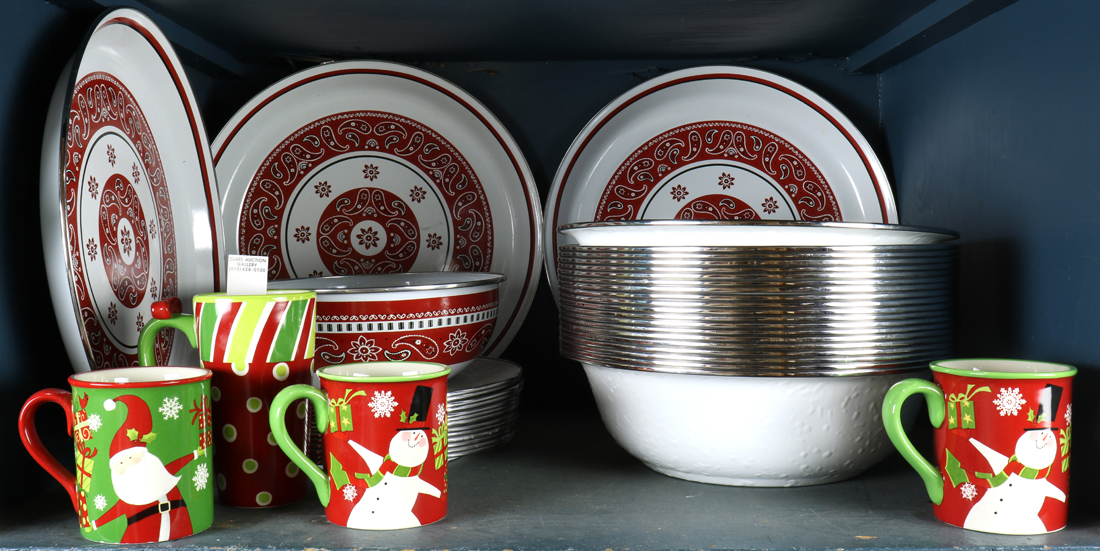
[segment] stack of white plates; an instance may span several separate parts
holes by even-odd
[[[452,459],[503,444],[511,440],[515,433],[519,410],[520,394],[522,387],[522,370],[516,363],[498,359],[483,357],[477,359],[463,371],[448,381],[448,458]]]

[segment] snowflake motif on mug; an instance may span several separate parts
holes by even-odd
[[[997,406],[1000,416],[1004,416],[1009,415],[1016,416],[1027,401],[1023,397],[1019,388],[1010,388],[1006,387],[1000,389],[997,398],[992,401]]]
[[[87,421],[89,427],[93,433],[98,431],[102,426],[102,420],[98,414],[90,414]]]
[[[330,195],[331,191],[331,185],[326,181],[322,181],[315,184],[315,192],[322,198],[326,198]]]
[[[778,204],[774,197],[769,197],[761,205],[765,213],[770,214],[774,214],[778,209]]]
[[[87,254],[93,262],[95,261],[98,253],[98,249],[96,244],[94,238],[89,238],[87,245]]]
[[[977,494],[976,487],[974,484],[968,482],[963,484],[960,488],[961,493],[963,498],[971,501],[975,498]]]
[[[295,230],[294,238],[299,242],[304,243],[309,241],[311,236],[310,227],[303,225]]]
[[[178,419],[180,410],[183,408],[177,397],[165,397],[162,404],[159,409],[159,410],[162,415],[164,420],[173,419]]]
[[[156,239],[157,231],[157,225],[153,221],[149,221],[147,231],[150,239]]]
[[[202,490],[206,488],[210,475],[208,467],[206,463],[203,463],[198,466],[192,479],[195,486],[196,490]]]
[[[140,183],[140,176],[141,172],[136,162],[132,166],[132,174],[135,184]]]
[[[437,407],[436,414],[437,425],[443,425],[446,415],[446,408],[444,404],[440,403]]]
[[[410,191],[410,199],[417,203],[421,203],[424,198],[426,198],[426,193],[424,189],[418,186],[414,186]]]
[[[98,196],[98,190],[99,184],[92,175],[89,179],[87,187],[90,194],[93,200],[96,200]]]
[[[354,360],[358,362],[371,361],[378,361],[378,354],[382,351],[381,347],[375,345],[374,339],[368,339],[364,336],[360,336],[357,340],[352,343],[349,353]]]
[[[116,162],[116,156],[114,147],[111,145],[107,145],[106,152],[107,150],[108,161],[113,168]]]
[[[375,391],[369,403],[369,406],[375,418],[384,417],[389,417],[396,407],[397,402],[390,391]]]
[[[117,307],[114,302],[111,302],[108,309],[108,319],[112,325],[116,324],[118,318],[118,314]]]
[[[679,202],[686,198],[689,194],[686,188],[681,185],[675,185],[670,191],[672,198]]]
[[[153,300],[158,300],[158,288],[154,277],[150,277],[150,290],[151,296]]]
[[[356,236],[359,240],[359,244],[368,250],[374,246],[378,245],[379,241],[378,232],[371,228],[361,228],[360,233]]]
[[[460,328],[453,333],[450,334],[448,338],[444,343],[445,351],[449,354],[453,355],[465,348],[469,341],[468,337]]]
[[[364,165],[363,174],[364,172],[364,178],[372,181],[380,176],[380,172],[379,168],[372,164]]]
[[[735,179],[733,176],[723,172],[720,177],[718,183],[723,189],[728,189],[735,184]]]
[[[131,253],[133,245],[133,240],[131,236],[128,228],[123,228],[120,233],[120,237],[119,241],[123,254],[129,255]]]
[[[94,504],[97,509],[101,510],[105,509],[107,505],[107,501],[105,496],[101,494],[97,494],[94,499]]]
[[[139,312],[137,315],[136,322],[135,321],[137,328],[138,333],[139,333],[143,330],[144,326],[143,314]]]
[[[439,235],[434,233],[429,233],[426,238],[426,247],[433,250],[438,250],[442,245],[442,240]]]
[[[1071,424],[1072,412],[1072,404],[1067,404],[1065,411],[1064,416],[1067,426]]]
[[[357,490],[354,486],[350,484],[346,484],[341,490],[343,494],[345,500],[350,502],[354,501],[358,494]]]

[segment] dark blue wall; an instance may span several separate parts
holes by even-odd
[[[21,405],[33,392],[46,387],[64,387],[72,369],[62,347],[46,284],[38,210],[39,168],[44,123],[50,95],[62,69],[83,38],[87,24],[84,16],[75,15],[40,0],[4,0],[0,7],[0,94],[0,238],[0,445],[11,452],[2,454],[0,465],[8,475],[0,477],[0,506],[23,502],[20,498],[38,492],[48,478],[20,445],[16,421]],[[39,421],[55,433],[64,431],[61,408],[44,407]],[[62,458],[72,459],[72,442],[54,436],[49,442]]]
[[[1069,363],[1081,368],[1074,389],[1073,491],[1075,512],[1097,508],[1092,496],[1100,485],[1100,477],[1091,470],[1097,451],[1100,362],[1100,177],[1096,164],[1100,142],[1100,111],[1097,107],[1100,72],[1094,57],[1100,46],[1100,4],[1090,1],[1021,0],[880,76],[885,139],[892,159],[901,222],[951,228],[962,232],[959,351],[961,355],[1016,357]]]

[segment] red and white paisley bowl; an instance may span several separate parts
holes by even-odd
[[[356,276],[332,276],[270,282],[270,289],[294,288],[317,291],[317,318],[315,367],[356,362],[391,361],[410,361],[442,363],[450,367],[453,376],[483,353],[493,333],[500,308],[498,288],[504,276],[499,274],[474,272],[431,272],[360,275]]]

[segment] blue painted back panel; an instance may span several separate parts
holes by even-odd
[[[950,227],[963,233],[959,351],[962,355],[1018,357],[1069,363],[1079,367],[1073,413],[1075,466],[1085,467],[1095,461],[1100,368],[1100,176],[1095,163],[1100,144],[1100,115],[1095,98],[1100,82],[1095,56],[1100,40],[1095,25],[1100,19],[1100,4],[1087,1],[1046,2],[1041,0],[1022,0],[881,75],[882,119],[893,166],[902,222]],[[1100,484],[1100,478],[1084,467],[1074,471],[1075,506],[1096,507],[1088,497]]]

